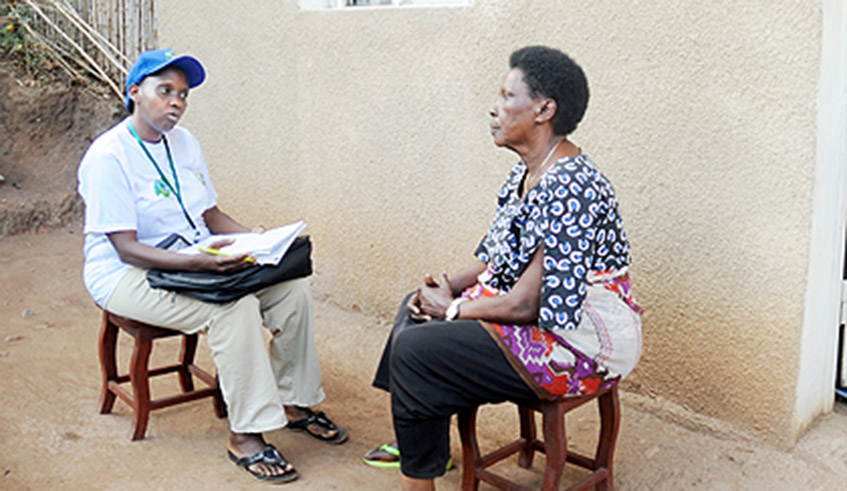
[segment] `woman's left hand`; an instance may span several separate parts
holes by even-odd
[[[418,306],[422,314],[431,318],[438,318],[443,319],[450,304],[453,300],[452,289],[451,285],[446,273],[442,273],[441,278],[442,282],[439,284],[428,273],[425,277],[425,285],[418,290]]]

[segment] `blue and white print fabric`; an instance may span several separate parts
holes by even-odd
[[[540,245],[544,244],[542,289],[538,323],[541,328],[575,330],[580,321],[582,305],[586,295],[588,273],[592,271],[617,271],[630,265],[630,247],[620,218],[617,199],[611,184],[587,156],[581,154],[575,157],[566,157],[556,162],[522,199],[519,194],[526,171],[526,165],[521,161],[513,168],[499,193],[495,219],[474,254],[488,265],[493,274],[486,283],[506,292],[514,286]]]

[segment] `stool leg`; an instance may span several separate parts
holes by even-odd
[[[109,321],[107,315],[104,313],[99,340],[99,355],[103,380],[100,401],[100,414],[107,414],[111,412],[115,401],[115,395],[109,388],[109,382],[117,379],[116,354],[116,344],[118,331],[118,327]]]
[[[527,469],[531,467],[533,462],[535,451],[534,443],[536,439],[536,428],[533,409],[520,405],[518,405],[520,426],[520,435],[524,442],[524,445],[519,454],[518,463],[521,468]]]
[[[600,397],[598,401],[601,423],[601,427],[599,439],[595,457],[595,461],[598,467],[604,467],[608,470],[607,477],[596,485],[597,490],[603,490],[612,489],[613,485],[613,475],[612,471],[613,463],[613,457],[615,446],[620,424],[620,409],[618,393],[618,389],[616,385],[607,393]]]
[[[462,409],[458,414],[458,422],[462,447],[462,464],[463,470],[461,488],[464,491],[476,491],[479,486],[479,481],[476,476],[476,467],[481,458],[478,444],[476,436],[476,430],[475,426],[478,407]]]
[[[560,404],[551,404],[546,406],[543,412],[543,429],[545,442],[546,466],[542,490],[557,490],[562,475],[567,454],[564,414],[564,407]]]
[[[196,352],[197,342],[197,334],[183,335],[182,346],[179,359],[180,363],[179,376],[180,385],[183,392],[189,392],[194,390],[194,386],[192,376],[189,367],[193,364]]]
[[[222,419],[227,417],[228,413],[225,401],[224,401],[220,387],[219,377],[216,374],[215,381],[215,393],[213,397],[213,403],[215,412],[217,417]]]
[[[130,366],[130,376],[133,393],[135,416],[134,430],[132,440],[138,440],[144,438],[149,417],[150,407],[150,397],[148,367],[149,359],[152,346],[152,339],[148,338],[143,330],[140,330],[137,335]]]

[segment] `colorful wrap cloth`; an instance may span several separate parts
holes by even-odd
[[[582,304],[583,314],[582,319],[576,330],[547,330],[535,325],[510,325],[487,322],[481,323],[501,348],[513,367],[541,399],[557,399],[562,397],[587,395],[614,384],[634,368],[641,354],[641,330],[640,313],[642,309],[636,303],[632,295],[628,274],[625,270],[617,272],[594,272],[589,277],[586,299]],[[464,291],[462,295],[470,300],[497,296],[505,293],[482,282],[478,282]],[[484,281],[486,273],[479,277]]]

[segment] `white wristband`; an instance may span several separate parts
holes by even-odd
[[[468,299],[464,297],[458,297],[451,302],[447,309],[445,313],[445,321],[452,321],[458,317],[459,313],[459,305],[468,300]]]

